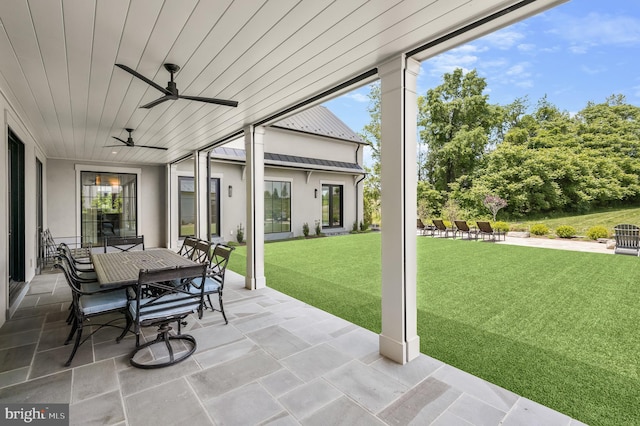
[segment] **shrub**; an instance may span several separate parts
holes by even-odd
[[[536,235],[542,236],[543,235],[547,235],[550,231],[547,225],[543,224],[536,224],[531,226],[530,231],[531,234]]]
[[[321,234],[321,229],[320,222],[321,221],[317,220],[315,222],[315,234],[316,236],[320,236]]]
[[[238,243],[243,243],[244,237],[244,230],[242,224],[240,224],[237,228],[236,236]]]
[[[303,225],[302,230],[303,230],[303,234],[306,238],[309,234],[309,230],[310,231],[308,223],[305,222]]]
[[[607,229],[603,226],[593,226],[588,229],[586,234],[588,238],[592,240],[596,240],[600,238],[607,238],[609,237],[609,233]]]
[[[368,230],[369,226],[366,222],[361,221],[359,227],[360,225],[360,231],[363,232]]]
[[[358,225],[357,221],[354,221],[352,225],[352,232],[355,233],[358,231]]]
[[[529,227],[528,226],[521,223],[517,223],[515,224],[511,224],[510,227],[510,231],[520,232],[524,232],[529,231]]]
[[[566,225],[562,225],[557,227],[555,232],[558,237],[563,238],[571,238],[575,236],[576,234],[576,230],[572,226]]]
[[[499,221],[492,224],[492,228],[495,230],[504,232],[508,232],[510,229],[510,227],[508,223],[501,221]]]

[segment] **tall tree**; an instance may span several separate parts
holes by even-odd
[[[381,194],[380,179],[380,163],[381,133],[380,129],[381,121],[381,108],[380,104],[381,96],[381,91],[379,82],[370,85],[368,112],[370,117],[370,122],[365,125],[360,135],[368,144],[371,149],[371,155],[373,162],[372,167],[364,167],[368,177],[364,180],[364,209],[365,221],[372,223],[380,220],[380,198]]]
[[[424,128],[420,133],[421,140],[427,145],[427,158],[425,166],[428,178],[436,190],[449,191],[449,185],[463,175],[471,174],[478,164],[490,141],[490,137],[495,128],[497,120],[496,111],[488,102],[488,95],[483,94],[486,87],[486,80],[478,76],[475,70],[465,73],[460,68],[444,75],[442,84],[433,89],[429,89],[426,96],[418,98],[419,117],[418,124]]]

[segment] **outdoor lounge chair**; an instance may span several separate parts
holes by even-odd
[[[487,237],[492,241],[500,240],[501,236],[503,240],[506,238],[506,233],[502,231],[494,230],[491,226],[489,222],[476,221],[476,224],[479,229],[479,233],[483,240]]]
[[[425,232],[426,228],[424,224],[420,218],[417,218],[417,230],[420,234],[421,235],[425,235]]]
[[[614,254],[626,254],[640,256],[640,227],[630,224],[619,224],[614,227],[616,246],[615,244]]]
[[[432,232],[432,236],[435,236],[435,232],[438,232],[438,236],[442,236],[443,232],[446,239],[448,237],[450,232],[452,237],[455,237],[455,231],[451,228],[449,228],[445,225],[443,220],[439,219],[433,219],[432,221],[435,227],[435,228]]]
[[[475,228],[470,228],[467,222],[462,220],[455,220],[454,222],[456,229],[454,232],[454,239],[458,233],[464,240],[464,234],[466,233],[468,239],[471,239],[473,235],[473,239],[477,240],[479,235],[479,231]]]

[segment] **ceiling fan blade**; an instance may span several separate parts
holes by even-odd
[[[120,148],[124,146],[121,145],[107,145],[103,147],[113,147]]]
[[[175,99],[171,96],[164,96],[162,97],[157,99],[144,105],[140,106],[140,108],[144,108],[149,109],[159,104],[168,100]]]
[[[139,73],[131,68],[125,65],[121,64],[114,64],[118,67],[128,72],[134,76],[150,85],[160,91],[167,95],[171,95],[171,92],[144,76]]]
[[[153,146],[141,145],[133,145],[136,147],[148,148],[162,150],[168,150],[168,148],[162,147]]]
[[[128,146],[131,145],[128,142],[118,137],[115,137],[113,136],[111,137],[119,141]]]
[[[193,96],[179,95],[178,98],[184,99],[204,102],[208,103],[217,104],[225,106],[236,107],[238,106],[238,102],[236,101],[227,100],[214,98],[200,97]]]

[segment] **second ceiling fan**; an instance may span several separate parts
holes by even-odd
[[[128,137],[126,141],[118,137],[112,136],[115,139],[123,143],[125,146],[130,147],[135,147],[148,148],[162,150],[168,150],[168,148],[162,147],[153,146],[145,145],[136,145],[133,140],[132,135],[132,133],[134,129],[128,128],[124,129],[129,133]],[[108,145],[105,147],[121,147],[121,145]]]
[[[170,74],[170,80],[167,84],[167,88],[164,88],[153,81],[127,66],[122,64],[115,64],[115,65],[155,88],[165,95],[153,101],[141,106],[141,108],[146,108],[148,109],[168,100],[184,99],[197,101],[233,107],[238,107],[238,101],[227,100],[214,98],[194,96],[180,95],[175,82],[174,81],[174,74],[179,71],[180,67],[177,65],[165,62],[164,67]]]

